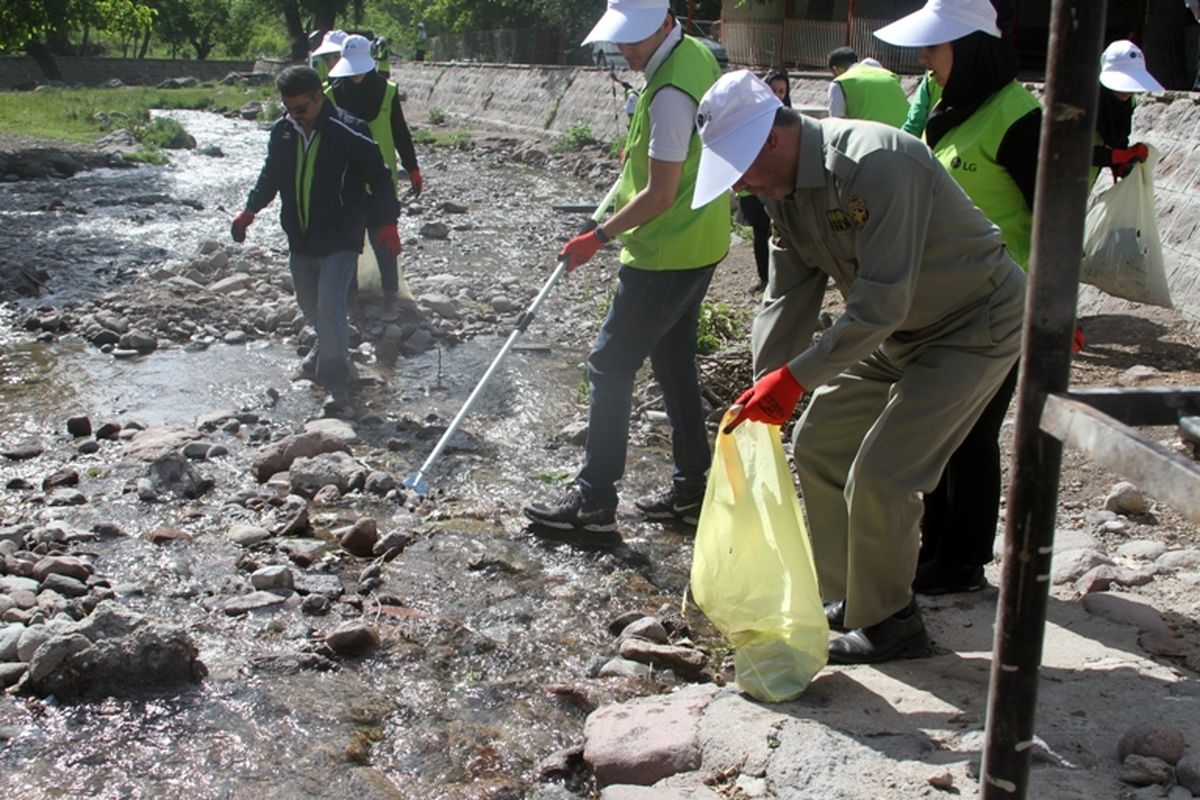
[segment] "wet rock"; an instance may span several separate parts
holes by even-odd
[[[90,418],[85,415],[79,415],[68,418],[66,425],[67,430],[69,434],[75,437],[83,437],[90,436],[92,432],[92,424]]]
[[[1133,515],[1145,514],[1150,510],[1152,503],[1151,499],[1143,492],[1129,482],[1122,481],[1116,484],[1110,491],[1105,502],[1105,508],[1118,514]]]
[[[143,355],[151,353],[157,349],[158,345],[157,339],[153,336],[134,329],[120,336],[118,344],[121,350],[134,351]]]
[[[375,629],[367,625],[355,622],[345,624],[327,633],[324,639],[325,643],[334,653],[344,656],[356,656],[370,651],[379,646],[379,636]]]
[[[1169,764],[1176,764],[1182,757],[1186,747],[1186,741],[1182,732],[1172,727],[1154,722],[1142,722],[1132,726],[1122,735],[1118,745],[1118,757],[1123,761],[1132,754],[1160,759]]]
[[[263,110],[263,104],[257,100],[248,102],[241,107],[238,112],[242,119],[249,120],[256,120]]]
[[[170,493],[182,498],[195,499],[201,496],[214,486],[215,482],[199,473],[180,453],[172,452],[161,456],[148,466],[146,475],[155,491],[161,493]]]
[[[324,595],[320,594],[311,594],[306,596],[301,603],[301,611],[306,614],[316,616],[327,614],[330,610],[332,605],[330,599]]]
[[[80,481],[80,476],[77,470],[71,467],[64,467],[42,479],[42,490],[48,490],[58,487],[64,487],[77,486]]]
[[[88,594],[88,588],[82,581],[66,575],[54,574],[47,577],[42,583],[42,590],[55,592],[66,597],[81,597]]]
[[[312,497],[313,504],[317,506],[330,506],[335,504],[341,499],[342,494],[336,485],[330,484],[321,487]]]
[[[357,442],[359,437],[352,423],[344,420],[324,418],[307,422],[304,427],[304,432],[319,434],[347,445]],[[309,456],[319,454],[316,452],[301,454]]]
[[[438,208],[443,212],[449,214],[464,214],[468,212],[468,207],[462,204],[451,201],[445,201]]]
[[[88,502],[87,496],[75,489],[60,489],[47,496],[46,501],[47,505],[53,507],[61,507],[83,505]]]
[[[296,536],[304,534],[310,530],[309,513],[307,503],[303,497],[289,494],[279,508],[275,510],[269,528],[274,536]]]
[[[121,432],[122,428],[121,424],[116,422],[103,422],[95,431],[94,436],[96,440],[115,440]]]
[[[444,240],[449,238],[450,228],[446,224],[439,222],[430,222],[422,225],[418,234],[424,239],[435,240]]]
[[[361,557],[369,557],[373,555],[373,549],[379,538],[376,521],[372,518],[364,517],[355,521],[353,525],[346,529],[341,529],[334,532],[338,537],[341,547],[354,555]]]
[[[1096,550],[1088,549],[1076,549],[1054,553],[1051,574],[1051,581],[1056,585],[1078,581],[1084,574],[1101,565],[1114,565],[1113,561],[1105,555]]]
[[[299,594],[308,595],[320,595],[330,599],[336,599],[344,595],[345,589],[340,579],[335,575],[324,573],[312,573],[306,572],[294,577],[294,588]]]
[[[319,430],[289,437],[265,449],[254,461],[253,471],[259,483],[263,483],[276,473],[288,471],[297,458],[312,458],[321,454],[336,453],[349,453],[349,447],[347,442],[322,430]]]
[[[6,458],[13,461],[20,461],[33,459],[41,455],[44,449],[40,443],[32,442],[23,442],[21,443],[0,445],[0,454]]]
[[[7,489],[15,491],[32,491],[35,487],[35,485],[26,479],[17,477],[9,480],[6,484]]]
[[[116,696],[201,680],[207,671],[197,657],[198,650],[181,627],[154,621],[110,601],[99,604],[86,620],[63,627],[63,631],[37,649],[30,662],[28,671],[17,686],[19,691],[36,694],[53,694],[60,698],[102,694]]]
[[[390,560],[401,554],[414,540],[414,536],[404,531],[394,530],[383,535],[375,544],[372,550],[372,556],[382,556]]]
[[[213,446],[210,442],[202,441],[194,441],[186,443],[180,452],[186,458],[190,460],[202,461],[206,459],[209,451]]]
[[[701,761],[699,721],[716,691],[715,687],[687,687],[670,696],[648,698],[602,707],[589,715],[584,726],[584,760],[591,768],[599,785],[628,784],[647,786],[671,775],[699,768]]]
[[[1160,759],[1133,754],[1123,759],[1119,772],[1119,779],[1125,783],[1137,786],[1145,786],[1170,783],[1171,777],[1171,770],[1170,765]]]
[[[311,497],[324,486],[333,485],[343,494],[363,485],[366,474],[366,469],[346,452],[327,452],[308,458],[298,458],[293,461],[289,470],[289,476],[291,491],[302,496]]]
[[[94,568],[88,563],[77,557],[71,556],[49,556],[39,560],[33,567],[32,577],[39,581],[44,581],[49,575],[56,574],[65,575],[84,582],[94,573]]]
[[[652,669],[649,665],[636,661],[624,658],[613,658],[602,665],[598,671],[597,675],[602,678],[607,677],[640,678],[650,678],[652,674]]]
[[[79,444],[78,451],[80,454],[87,455],[93,454],[99,451],[100,445],[94,440],[87,440]]]
[[[693,648],[661,644],[638,638],[627,638],[620,644],[619,653],[624,658],[669,668],[686,677],[698,676],[708,661],[705,654]]]
[[[262,527],[250,525],[238,525],[230,529],[228,533],[230,540],[239,545],[245,547],[251,546],[271,538],[271,533],[266,529]]]
[[[252,612],[285,603],[286,597],[269,591],[255,591],[248,594],[231,598],[225,603],[224,608],[225,613],[230,616],[241,616]]]
[[[4,689],[12,686],[19,682],[26,672],[28,668],[26,664],[9,662],[10,663],[0,663],[0,689]]]
[[[252,585],[258,590],[281,590],[292,591],[294,584],[294,575],[288,567],[280,565],[272,565],[255,570],[250,576]]]
[[[192,534],[177,528],[163,526],[155,529],[150,532],[148,538],[151,543],[160,545],[175,542],[184,542],[192,540]]]
[[[636,637],[663,644],[667,644],[669,638],[666,630],[658,618],[651,616],[645,616],[631,622],[621,631],[620,637]]]
[[[379,496],[383,496],[397,487],[397,483],[394,477],[388,473],[380,471],[372,471],[367,475],[364,488],[367,493]]]

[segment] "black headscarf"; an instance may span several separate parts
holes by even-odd
[[[787,71],[780,67],[774,67],[768,71],[763,79],[769,86],[773,81],[781,79],[784,80],[787,87],[784,98],[781,100],[786,107],[791,108],[790,89],[790,79]]]
[[[1128,148],[1132,127],[1133,105],[1128,98],[1124,100],[1118,99],[1113,91],[1102,85],[1100,87],[1098,112],[1096,130],[1106,148]]]
[[[927,142],[932,149],[951,130],[964,122],[994,94],[1016,78],[1018,71],[1018,61],[1015,51],[1009,43],[980,31],[976,31],[951,43],[953,50],[953,63],[950,76],[944,89],[941,100],[929,115],[925,133]]]

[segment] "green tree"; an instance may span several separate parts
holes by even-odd
[[[143,32],[153,19],[153,10],[135,0],[22,0],[18,2],[0,2],[0,52],[24,51],[36,60],[48,79],[62,79],[53,54],[68,52],[72,33],[96,28],[109,31],[121,37],[133,37]]]

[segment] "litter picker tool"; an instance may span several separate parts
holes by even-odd
[[[518,318],[515,328],[489,366],[482,377],[418,471],[404,481],[404,485],[422,496],[427,494],[426,476],[476,401],[504,358],[512,348],[518,338],[533,320],[539,307],[567,269],[569,259],[561,258],[552,274],[528,307]],[[585,230],[597,225],[615,198],[619,183],[619,179],[613,185],[593,213]]]

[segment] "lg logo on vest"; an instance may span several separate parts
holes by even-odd
[[[978,171],[978,165],[975,163],[964,162],[960,157],[956,156],[951,161],[951,168],[957,170],[974,173]]]

